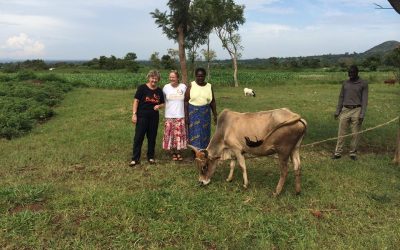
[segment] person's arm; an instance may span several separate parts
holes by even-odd
[[[164,108],[165,104],[163,103],[161,104],[159,104],[154,106],[154,110],[159,110],[163,108]]]
[[[135,98],[133,102],[132,113],[132,123],[135,124],[137,123],[137,112],[139,101],[139,100]]]
[[[188,85],[185,92],[184,102],[184,106],[185,120],[186,126],[188,126],[189,120],[189,116],[188,109],[189,105],[190,95],[191,86],[189,85]]]
[[[343,83],[341,89],[339,96],[337,107],[336,111],[334,115],[334,116],[336,120],[339,115],[343,107],[344,93],[344,84],[346,83]]]
[[[211,86],[212,94],[212,100],[210,104],[211,109],[213,114],[213,119],[216,124],[217,122],[217,116],[216,103],[213,89]]]
[[[160,90],[160,104],[154,106],[154,110],[160,110],[160,109],[165,107],[165,99],[163,91]]]
[[[365,116],[367,106],[368,102],[368,84],[369,83],[365,82],[365,86],[363,87],[362,92],[361,108],[360,117],[359,116],[360,123],[362,122]]]

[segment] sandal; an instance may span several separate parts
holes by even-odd
[[[183,160],[183,156],[182,158],[181,154],[177,153],[179,154],[176,154],[177,159],[178,161],[182,161]]]
[[[172,159],[173,161],[177,161],[178,159],[178,155],[175,153],[172,154]]]

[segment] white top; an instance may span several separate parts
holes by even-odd
[[[210,104],[212,100],[212,91],[210,82],[205,84],[207,85],[203,86],[198,85],[195,81],[192,81],[191,84],[190,94],[190,98],[189,103],[195,106],[202,106],[208,104]]]
[[[184,110],[184,100],[186,88],[187,88],[185,84],[181,83],[176,87],[174,87],[169,83],[170,84],[166,84],[163,88],[164,97],[165,101],[165,118],[183,118],[185,117]]]

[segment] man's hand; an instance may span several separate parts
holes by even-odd
[[[363,122],[364,118],[359,117],[358,119],[358,123],[361,125]]]
[[[217,116],[216,113],[213,117],[214,123],[217,124]]]

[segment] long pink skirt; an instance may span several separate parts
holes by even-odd
[[[187,141],[186,131],[185,124],[185,119],[183,118],[165,118],[164,127],[163,145],[163,149],[168,150],[175,149],[177,150],[186,149]]]

